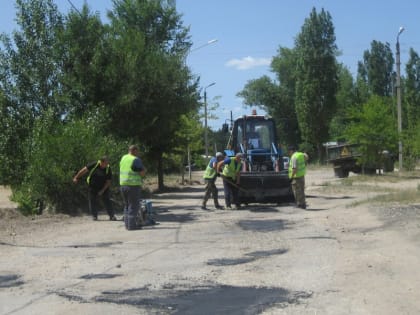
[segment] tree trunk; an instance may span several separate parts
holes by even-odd
[[[163,191],[164,189],[164,183],[163,164],[163,156],[162,152],[157,152],[157,164],[158,182],[158,189],[159,191]]]
[[[317,146],[318,156],[319,162],[320,164],[324,164],[325,158],[325,153],[324,148],[322,144],[323,143],[318,143]]]

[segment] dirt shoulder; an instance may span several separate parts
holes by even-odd
[[[10,197],[11,193],[10,189],[8,187],[0,186],[0,209],[14,209],[16,208],[16,204],[14,202],[10,201]],[[5,210],[3,213],[4,216],[5,212]]]

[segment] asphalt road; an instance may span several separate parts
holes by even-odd
[[[418,294],[420,288],[419,211],[416,205],[404,206],[353,205],[378,193],[377,189],[343,189],[340,180],[334,178],[331,169],[309,170],[306,182],[309,207],[306,211],[289,204],[250,205],[240,210],[214,210],[209,201],[210,212],[199,209],[204,190],[204,185],[187,186],[181,191],[154,196],[152,200],[159,224],[134,231],[126,231],[121,221],[109,222],[104,212],[95,223],[88,217],[46,216],[33,219],[3,217],[0,239],[0,314],[245,314],[420,314],[420,301]],[[405,185],[418,185],[414,180]],[[220,201],[224,204],[222,191]]]

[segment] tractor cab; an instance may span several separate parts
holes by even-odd
[[[229,156],[233,156],[239,152],[243,154],[243,165],[240,178],[241,189],[239,193],[239,198],[242,203],[256,202],[279,202],[291,200],[293,197],[288,176],[288,172],[284,167],[282,150],[278,146],[275,122],[270,116],[257,115],[255,109],[251,115],[244,115],[234,120],[227,148],[224,152]]]

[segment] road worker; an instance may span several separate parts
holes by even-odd
[[[295,146],[292,145],[288,147],[288,152],[290,157],[288,173],[291,181],[292,188],[296,203],[298,208],[306,209],[307,205],[305,195],[305,182],[307,155],[304,153],[297,151]]]
[[[218,163],[217,167],[218,173],[222,173],[223,182],[225,199],[225,205],[227,209],[232,209],[232,203],[236,204],[235,205],[235,209],[240,209],[239,194],[240,176],[240,172],[242,168],[242,153],[237,153],[234,158],[227,157],[223,160]]]
[[[205,181],[206,185],[205,194],[202,203],[201,209],[207,210],[206,204],[211,195],[214,201],[214,205],[216,209],[224,209],[219,203],[218,198],[218,191],[215,182],[217,178],[218,173],[217,172],[217,163],[223,160],[224,156],[222,152],[217,152],[215,156],[211,158],[207,166],[203,177]]]

